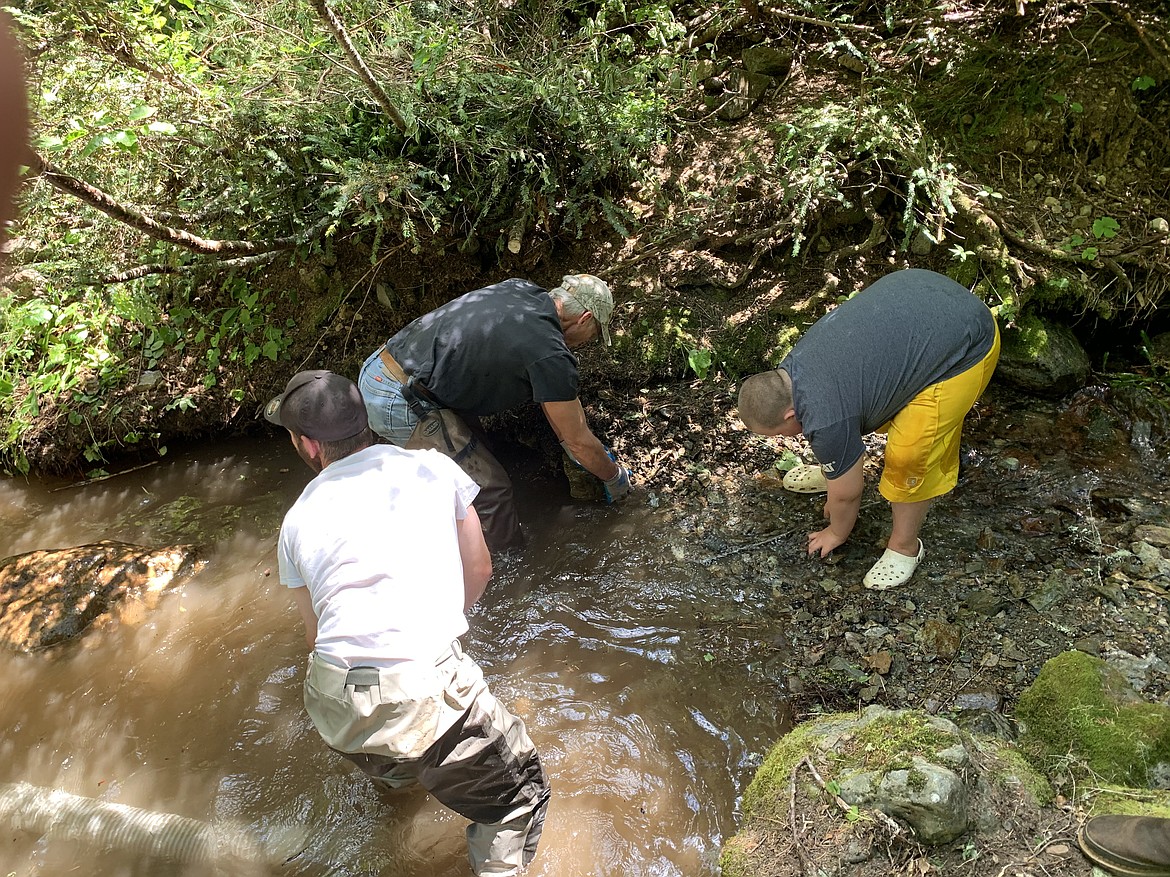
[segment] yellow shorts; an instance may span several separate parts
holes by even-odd
[[[991,349],[981,362],[958,375],[932,385],[922,391],[888,423],[877,431],[888,433],[884,465],[879,487],[880,494],[891,502],[915,502],[931,499],[949,492],[957,484],[961,430],[964,418],[984,391],[997,364],[1000,350],[1000,336],[997,325]]]

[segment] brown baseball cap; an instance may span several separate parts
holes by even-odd
[[[289,380],[282,394],[269,401],[264,408],[265,419],[294,433],[320,441],[336,441],[356,435],[369,425],[366,409],[359,389],[356,384],[347,378],[327,370],[300,371]]]

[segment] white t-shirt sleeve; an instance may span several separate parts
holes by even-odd
[[[280,582],[287,587],[292,588],[305,587],[307,586],[292,558],[291,553],[289,528],[282,526],[278,540],[278,572]]]
[[[441,473],[452,480],[455,494],[456,518],[461,521],[466,518],[468,509],[480,490],[479,485],[458,466],[454,461],[437,451],[431,451],[436,460],[431,461],[437,473]]]

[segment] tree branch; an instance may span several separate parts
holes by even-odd
[[[217,255],[250,255],[290,249],[314,236],[332,220],[327,216],[310,230],[300,235],[259,242],[207,239],[162,224],[136,208],[117,201],[108,194],[61,170],[34,151],[29,149],[29,164],[33,175],[39,175],[56,188],[79,199],[107,215],[156,239],[177,245],[198,253]]]
[[[188,273],[205,266],[209,263],[198,263],[181,266],[157,264],[142,265],[92,281],[87,285],[110,285],[129,282],[146,276]],[[280,251],[275,250],[242,257],[223,259],[210,263],[212,268],[216,270],[238,267],[248,267],[268,261],[279,255]]]
[[[862,33],[873,33],[872,27],[843,22],[837,22],[814,18],[787,12],[770,6],[766,11],[770,15],[774,17],[831,29],[852,31]]]
[[[351,41],[342,23],[324,0],[310,0],[311,4],[335,37],[358,75],[366,85],[377,102],[401,133],[405,135],[409,133],[408,127],[402,116],[391,102],[389,97],[379,84]]]
[[[1161,51],[1154,45],[1141,24],[1137,22],[1129,11],[1122,9],[1121,13],[1123,18],[1134,30],[1152,58],[1161,65],[1164,70],[1170,73],[1170,60],[1168,60],[1164,44]]]

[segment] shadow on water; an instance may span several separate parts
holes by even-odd
[[[275,540],[281,517],[310,476],[285,443],[269,440],[218,446],[97,484],[64,490],[18,481],[0,482],[0,556],[109,538],[149,545],[195,541],[210,546],[208,567],[138,624],[95,632],[55,656],[0,655],[0,696],[6,705],[0,731],[0,783],[25,782],[90,798],[242,827],[280,850],[276,867],[234,867],[232,873],[439,876],[466,875],[462,820],[420,792],[382,793],[321,743],[303,711],[301,696],[305,651],[299,621],[275,574]],[[503,559],[483,601],[473,612],[465,646],[483,665],[494,692],[527,721],[555,791],[533,877],[716,875],[720,845],[736,828],[737,803],[758,759],[786,722],[783,703],[743,666],[719,663],[703,647],[700,617],[734,606],[736,595],[694,574],[685,539],[668,511],[643,501],[617,509],[573,503],[562,483],[523,484],[521,500],[532,541],[522,556]],[[209,865],[168,863],[127,854],[114,843],[100,851],[36,832],[7,830],[0,837],[0,874],[205,874]]]

